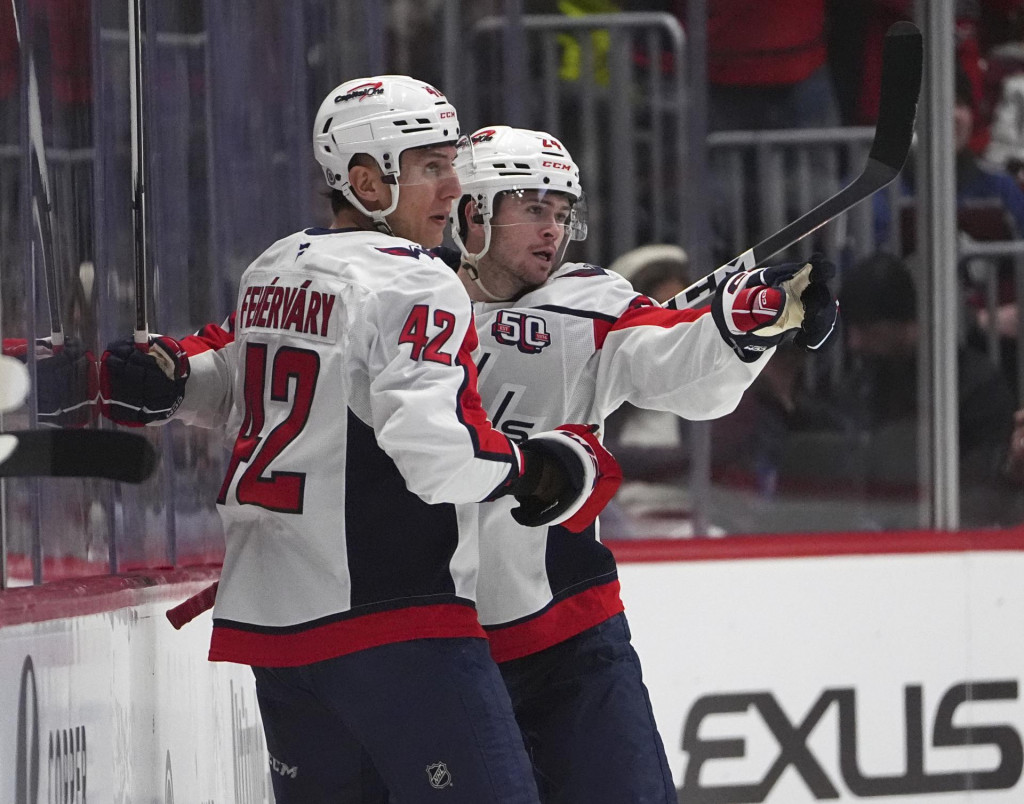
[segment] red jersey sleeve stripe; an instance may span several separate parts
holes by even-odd
[[[235,318],[236,314],[232,312],[224,325],[208,324],[195,333],[184,338],[180,342],[188,355],[193,356],[209,350],[217,350],[234,341]]]
[[[710,306],[695,309],[675,310],[664,308],[656,305],[650,306],[646,303],[639,303],[639,298],[615,322],[594,321],[594,332],[596,348],[601,349],[608,333],[643,326],[654,326],[664,328],[670,328],[683,323],[691,323],[710,312]]]

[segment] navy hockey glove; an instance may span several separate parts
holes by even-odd
[[[39,423],[47,426],[76,428],[88,425],[94,419],[98,381],[97,364],[94,354],[83,346],[77,339],[69,337],[62,346],[55,349],[50,338],[37,339],[34,343],[35,361],[36,397]],[[5,352],[23,362],[27,361],[28,341],[5,341]]]
[[[826,283],[836,274],[834,265],[815,254],[806,264],[790,263],[738,273],[723,283],[712,302],[712,315],[723,337],[742,361],[752,362],[781,341],[786,332],[797,329],[796,344],[814,350],[823,345],[835,327],[838,316],[838,305]]]
[[[60,349],[53,351],[48,338],[37,342],[37,346],[41,344],[51,351],[49,356],[37,357],[36,368],[36,388],[39,423],[59,427],[84,427],[92,421],[95,415],[98,386],[98,368],[95,355],[76,340],[68,338]]]
[[[617,491],[622,479],[621,469],[614,457],[598,440],[596,425],[567,424],[550,431],[536,434],[519,446],[525,460],[524,473],[507,489],[520,504],[510,512],[514,519],[523,526],[536,527],[559,524],[577,534],[590,526]]]
[[[803,306],[803,320],[794,341],[797,346],[812,350],[817,350],[826,343],[835,329],[839,318],[840,305],[833,295],[828,283],[835,275],[836,270],[833,264],[816,255],[812,257],[808,283],[799,296]]]
[[[140,350],[130,338],[109,343],[101,359],[100,379],[101,409],[104,416],[119,424],[131,427],[148,425],[169,419],[183,400],[186,382],[189,375],[189,359],[181,344],[168,336],[150,335],[148,350]]]

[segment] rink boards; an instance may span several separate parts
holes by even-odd
[[[655,711],[682,802],[771,802],[779,804],[877,800],[905,804],[1021,801],[1023,713],[1019,687],[1024,664],[1024,535],[1001,532],[982,534],[863,534],[723,540],[709,543],[630,545],[618,550],[624,598]]]
[[[910,804],[1021,801],[1024,717],[1019,688],[1024,661],[1024,536],[1014,531],[983,534],[863,534],[618,544],[623,594],[658,721],[682,802],[802,802],[882,800]],[[100,801],[220,804],[270,801],[269,774],[251,677],[245,668],[206,662],[210,614],[175,632],[163,616],[166,608],[205,585],[209,578],[173,573],[111,594],[108,580],[98,593],[86,582],[61,586],[32,607],[22,591],[0,598],[0,799],[15,804]]]

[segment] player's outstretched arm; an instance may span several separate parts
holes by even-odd
[[[235,351],[233,312],[222,324],[209,323],[198,331],[179,340],[159,335],[151,336],[149,350],[139,350],[131,337],[110,343],[100,362],[100,404],[102,415],[124,426],[161,425],[172,419],[203,428],[215,428],[225,425],[231,406],[231,372]],[[153,344],[158,338],[165,342],[154,351]]]
[[[739,358],[745,362],[753,362],[779,343],[787,332],[796,331],[795,344],[811,350],[819,349],[830,338],[838,319],[839,307],[827,283],[835,274],[835,265],[816,254],[806,264],[792,263],[741,272],[729,278],[718,290],[711,304],[712,315],[723,337]]]
[[[511,494],[520,504],[511,511],[513,518],[522,525],[536,527],[559,524],[575,533],[581,532],[593,522],[617,491],[622,479],[621,469],[614,457],[598,440],[596,425],[567,424],[550,431],[536,434],[520,445],[523,462],[523,473],[502,489],[502,495]]]

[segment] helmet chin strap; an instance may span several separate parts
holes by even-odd
[[[371,210],[367,209],[352,190],[350,183],[346,182],[341,188],[341,192],[358,211],[370,218],[375,229],[389,236],[396,236],[386,217],[394,212],[398,205],[399,191],[399,186],[396,182],[392,184],[391,202],[387,209],[381,210]]]
[[[462,259],[461,266],[488,302],[500,302],[511,301],[514,297],[502,298],[488,289],[483,282],[479,270],[479,263],[489,250],[491,238],[491,226],[488,218],[484,226],[484,244],[482,250],[475,254],[469,254],[461,237],[456,235],[456,239],[462,253]],[[457,228],[453,224],[453,229]]]
[[[469,277],[484,296],[488,302],[500,302],[511,301],[512,297],[504,298],[500,297],[489,290],[484,284],[480,275],[477,263],[483,255],[483,251],[479,254],[473,255],[463,255],[461,266],[466,272]]]

